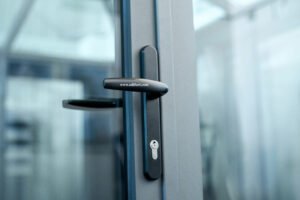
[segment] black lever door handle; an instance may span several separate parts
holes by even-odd
[[[64,108],[70,109],[81,110],[91,110],[93,111],[98,109],[117,108],[122,107],[123,105],[122,99],[116,98],[90,98],[88,99],[71,99],[63,100],[62,104]]]
[[[162,96],[168,92],[168,86],[164,83],[161,82],[148,79],[140,78],[106,78],[108,79],[104,79],[103,84],[104,88],[109,89],[127,91],[139,92],[143,92],[147,93],[147,96],[151,98],[157,98]]]
[[[141,92],[142,108],[143,137],[144,175],[150,180],[155,180],[160,178],[162,174],[162,165],[163,159],[162,155],[161,124],[160,101],[160,97],[168,92],[168,87],[166,84],[159,81],[159,73],[158,54],[156,49],[150,46],[146,46],[140,51],[141,69],[141,78],[110,78],[104,79],[103,84],[104,88],[108,89],[137,92]],[[87,99],[77,100],[71,99],[63,101],[63,108],[86,110],[92,110],[123,107],[122,99],[114,98],[93,98],[91,99]]]
[[[168,86],[165,84],[159,81],[159,71],[158,52],[154,47],[146,46],[140,50],[140,64],[141,78],[110,78],[104,79],[103,84],[104,88],[108,89],[137,92],[141,92],[142,116],[143,130],[143,153],[144,171],[145,177],[152,181],[160,178],[162,174],[162,164],[163,160],[162,153],[161,127],[160,98],[162,96],[168,92]]]

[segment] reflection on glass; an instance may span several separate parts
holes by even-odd
[[[203,1],[193,0],[193,12],[195,13],[194,18],[194,27],[196,30],[204,27],[225,16],[225,11],[220,7],[208,1]]]
[[[73,59],[78,58],[91,61],[114,62],[115,46],[114,24],[113,7],[113,1],[109,1],[103,0],[99,3],[98,1],[68,0],[53,0],[51,1],[37,0],[32,2],[32,5],[23,26],[14,43],[12,48],[14,53],[20,53],[24,52],[47,56],[53,56]]]
[[[7,45],[0,46],[0,162],[0,200],[89,200],[102,199],[109,200],[124,199],[124,183],[123,164],[124,157],[122,137],[123,139],[122,108],[106,109],[95,111],[78,111],[62,109],[62,99],[80,99],[94,97],[121,98],[121,93],[105,90],[100,86],[104,77],[117,77],[121,75],[120,61],[121,53],[118,46],[120,38],[119,25],[120,17],[118,11],[119,2],[111,0],[90,1],[78,0],[11,0],[0,2],[1,10],[8,10],[13,9],[12,5],[18,5],[18,12],[0,12],[0,19],[1,23],[0,36]]]
[[[203,166],[204,200],[211,200],[300,200],[300,149],[299,145],[300,137],[300,54],[300,2],[295,0],[289,1],[269,1],[265,4],[260,1],[247,1],[247,8],[243,12],[233,13],[231,9],[235,1],[224,1],[212,1],[226,11],[226,16],[196,30],[198,53],[198,85],[201,135]]]
[[[22,0],[1,0],[0,3],[0,14],[1,12],[0,22],[1,26],[0,27],[0,48],[1,48],[6,45],[7,42],[9,38],[8,38],[11,33],[11,31],[13,28],[13,23],[16,17],[17,13],[19,13],[22,5]]]

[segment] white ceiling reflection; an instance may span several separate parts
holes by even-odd
[[[202,0],[193,0],[193,4],[194,20],[194,29],[197,30],[198,30],[216,21],[225,16],[226,13],[225,10],[218,6],[208,1]]]
[[[259,3],[265,0],[228,0],[228,2],[234,6],[242,7],[249,6]]]
[[[7,36],[8,38],[9,31],[12,27],[13,21],[14,21],[16,17],[15,17],[18,13],[22,4],[22,0],[1,0],[0,3],[0,47],[3,47],[5,44]]]
[[[274,0],[193,0],[194,23],[194,26],[195,30],[199,30],[217,21],[226,16],[229,16],[231,20],[232,19],[239,14],[246,12],[250,10],[254,10],[271,2],[276,1]]]
[[[35,0],[33,6],[30,10],[29,14],[13,43],[12,48],[12,53],[23,54],[36,55],[61,58],[87,60],[91,61],[112,62],[115,60],[115,19],[106,4],[112,1],[94,1],[72,0]],[[20,1],[18,0],[10,0],[13,1]],[[5,6],[8,8],[9,4]],[[0,12],[0,19],[2,14]],[[0,32],[4,31],[2,28]]]

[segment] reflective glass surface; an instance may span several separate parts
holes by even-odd
[[[202,148],[204,200],[300,200],[300,122],[300,4],[299,0],[281,1],[262,1],[252,0],[242,1],[225,0],[215,1],[195,0],[193,5],[198,6],[194,13],[194,21],[197,40],[198,78],[198,85],[201,137]]]
[[[119,0],[101,0],[97,1],[89,0],[5,0],[0,2],[0,124],[0,200],[108,200],[125,199],[123,136],[123,128],[122,107],[100,109],[92,111],[70,110],[62,107],[62,100],[67,99],[110,98],[122,98],[121,93],[103,89],[102,82],[105,77],[121,77],[120,25]]]

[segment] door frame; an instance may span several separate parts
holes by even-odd
[[[155,0],[151,1],[147,0],[124,0],[130,8],[131,46],[131,51],[132,77],[140,77],[140,69],[139,52],[142,47],[149,45],[156,47],[159,53],[160,71],[160,80],[169,86],[169,93],[161,98],[161,104],[162,130],[163,170],[163,175],[161,179],[154,181],[150,181],[144,178],[143,172],[142,131],[141,101],[140,94],[132,94],[134,109],[132,109],[133,117],[133,135],[134,157],[135,179],[134,177],[135,189],[135,199],[140,200],[168,199],[171,200],[202,200],[202,173],[201,160],[200,129],[198,105],[197,90],[196,46],[195,37],[195,32],[193,26],[193,9],[192,0],[187,1],[177,0],[165,0],[161,1]]]
[[[159,41],[161,73],[161,80],[169,85],[171,89],[169,95],[162,99],[163,134],[164,144],[164,160],[165,199],[176,200],[188,199],[191,200],[202,200],[202,170],[201,155],[200,126],[197,90],[196,43],[195,33],[193,23],[193,4],[192,0],[187,1],[177,0],[167,0],[165,1],[159,1],[158,5],[159,29]]]

